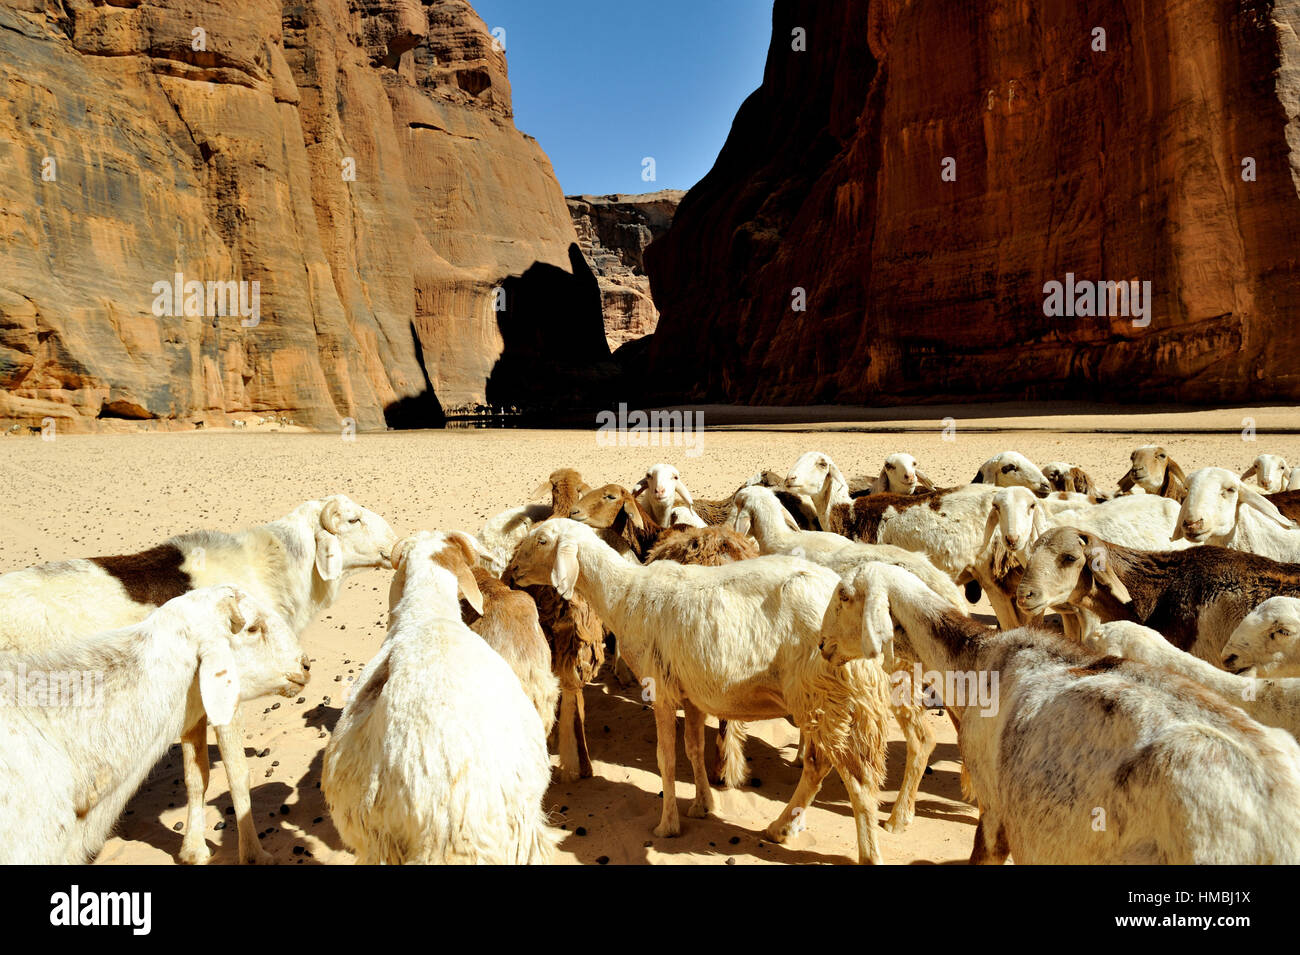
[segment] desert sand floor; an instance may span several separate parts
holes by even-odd
[[[204,433],[7,439],[0,443],[0,497],[6,504],[0,532],[0,572],[57,559],[134,552],[184,530],[203,527],[231,529],[276,518],[304,500],[341,492],[382,513],[399,533],[433,528],[477,530],[487,516],[523,501],[556,466],[578,467],[590,484],[634,482],[649,464],[665,459],[679,466],[694,494],[703,498],[724,496],[760,468],[786,469],[803,450],[825,450],[849,476],[877,472],[885,453],[907,449],[939,485],[967,482],[988,455],[1017,448],[1039,463],[1068,459],[1110,489],[1127,468],[1131,448],[1160,441],[1187,470],[1214,463],[1241,471],[1263,450],[1300,462],[1300,436],[1259,434],[1253,443],[1236,433],[1176,434],[1179,428],[1236,429],[1245,413],[1231,410],[1212,420],[1160,415],[1134,430],[1142,433],[962,432],[945,441],[937,424],[905,434],[795,430],[706,432],[697,457],[679,448],[600,447],[591,432],[457,430],[361,435],[351,442],[319,434]],[[677,790],[684,832],[676,839],[655,839],[650,832],[660,812],[653,718],[634,687],[619,687],[608,669],[587,690],[588,734],[596,778],[550,787],[546,806],[571,834],[561,843],[561,862],[661,864],[848,863],[856,857],[849,805],[842,784],[832,772],[807,818],[809,828],[782,847],[764,840],[763,831],[792,792],[798,773],[792,764],[798,732],[783,720],[752,724],[748,751],[754,781],[739,791],[721,791],[715,819],[695,820],[684,815],[693,790],[679,734]],[[331,823],[318,787],[322,750],[351,680],[384,640],[388,573],[376,570],[351,577],[336,604],[303,634],[303,646],[314,659],[311,682],[301,702],[271,698],[245,708],[253,803],[266,848],[284,865],[351,862]],[[882,851],[888,863],[952,863],[967,859],[975,826],[975,811],[960,798],[956,738],[945,714],[931,714],[939,742],[919,795],[917,820],[905,834],[880,833]],[[138,793],[98,862],[172,864],[180,844],[185,802],[179,748],[175,745]],[[206,831],[217,864],[233,862],[235,836],[227,784],[214,742]],[[895,726],[890,738],[888,778],[879,810],[883,821],[897,792],[904,747]],[[1067,427],[1124,428],[1124,415],[1072,419]],[[1270,409],[1267,424],[1284,429],[1300,421],[1293,409]],[[1045,425],[1001,416],[991,420],[1005,428]]]

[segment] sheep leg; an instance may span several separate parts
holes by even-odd
[[[821,755],[814,744],[807,747],[800,779],[790,801],[776,820],[767,827],[766,834],[773,842],[780,844],[801,829],[806,828],[805,815],[831,766]]]
[[[576,706],[574,721],[574,733],[576,740],[579,770],[579,778],[591,778],[593,774],[585,733],[585,699],[582,686],[575,692]]]
[[[878,865],[883,863],[876,835],[876,813],[878,801],[878,793],[867,783],[842,766],[837,769],[848,793],[853,812],[857,838],[858,854],[858,863]]]
[[[888,819],[883,825],[886,831],[897,833],[904,831],[914,819],[916,799],[920,783],[931,755],[936,745],[936,738],[925,718],[924,710],[916,704],[914,687],[908,697],[914,702],[905,703],[892,707],[894,715],[906,739],[906,763],[898,794]],[[904,676],[910,685],[911,676]]]
[[[1010,853],[1002,827],[986,812],[981,812],[977,825],[972,853],[969,861],[971,865],[1003,865]]]
[[[807,758],[808,746],[808,741],[806,736],[801,728],[796,754],[793,763],[795,767],[803,767]]]
[[[238,852],[240,864],[274,865],[274,857],[261,846],[253,821],[250,794],[250,774],[244,751],[244,739],[241,710],[237,709],[233,720],[227,725],[215,728],[221,757],[226,771],[238,828]]]
[[[183,733],[181,741],[183,762],[183,772],[186,790],[188,812],[186,829],[179,855],[181,863],[204,866],[210,859],[212,854],[205,841],[205,799],[209,778],[209,763],[207,747],[207,716],[200,716],[196,723]]]
[[[622,686],[639,685],[637,678],[621,655],[621,645],[618,636],[614,634],[614,673],[616,681]]]
[[[579,757],[579,749],[577,736],[578,716],[578,700],[581,692],[566,688],[561,691],[560,713],[556,725],[558,740],[559,764],[559,780],[563,782],[572,782],[580,778]]]
[[[695,798],[688,810],[688,816],[695,818],[707,818],[714,809],[714,797],[707,772],[704,754],[705,746],[705,714],[688,700],[684,700],[683,707],[685,718],[685,749],[692,768],[696,792]]]
[[[680,834],[680,822],[675,795],[676,704],[657,697],[654,706],[657,734],[657,757],[661,778],[663,801],[661,820],[653,832],[656,837],[674,837]]]

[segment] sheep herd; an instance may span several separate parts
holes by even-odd
[[[322,755],[321,788],[340,838],[361,863],[548,863],[562,837],[543,807],[552,776],[569,782],[592,776],[583,691],[605,664],[640,693],[654,715],[663,798],[656,839],[680,834],[676,757],[679,710],[693,789],[684,825],[717,812],[715,789],[746,784],[746,722],[785,717],[800,729],[799,781],[763,838],[782,844],[798,832],[828,772],[839,774],[852,807],[859,862],[883,863],[876,829],[907,830],[936,740],[924,712],[938,701],[958,731],[964,796],[979,809],[972,863],[1300,863],[1300,468],[1264,453],[1242,474],[1215,466],[1186,471],[1159,446],[1136,448],[1112,492],[1068,461],[1037,464],[1011,450],[982,462],[968,485],[937,488],[909,453],[890,454],[874,476],[849,480],[827,454],[810,450],[785,470],[756,473],[723,500],[696,499],[678,467],[658,463],[629,483],[590,487],[575,469],[556,469],[527,502],[494,516],[475,534],[449,529],[398,535],[382,517],[342,495],[305,503],[281,518],[237,532],[187,531],[137,554],[62,560],[0,574],[0,863],[85,863],[96,857],[131,798],[174,740],[181,741],[188,814],[180,861],[207,863],[203,815],[208,780],[207,727],[213,725],[230,784],[241,862],[270,863],[252,819],[240,704],[271,694],[296,696],[311,677],[299,637],[355,571],[391,569],[387,638],[353,683]],[[883,824],[876,819],[892,716],[907,746],[898,796]],[[94,716],[71,699],[93,675]],[[981,596],[987,596],[997,627],[970,617]],[[710,746],[708,716],[720,725]]]

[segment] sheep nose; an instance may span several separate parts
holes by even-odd
[[[1192,532],[1197,531],[1204,525],[1204,519],[1197,519],[1195,520],[1187,519],[1182,522],[1185,530]]]
[[[1010,535],[1006,536],[1006,543],[1009,548],[1014,549],[1018,546],[1019,541],[1019,537]]]
[[[1232,654],[1223,658],[1223,663],[1225,668],[1230,667],[1237,661],[1238,657],[1236,654]]]

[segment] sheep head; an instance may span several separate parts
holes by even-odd
[[[1024,611],[1035,615],[1077,603],[1097,589],[1104,590],[1121,604],[1129,604],[1133,599],[1112,567],[1107,543],[1094,535],[1071,527],[1058,527],[1047,531],[1033,544],[1025,571],[1017,588],[1016,603]]]
[[[473,569],[486,553],[476,539],[461,531],[421,531],[399,541],[394,550],[394,576],[390,589],[390,611],[404,593],[409,582],[426,578],[428,574],[440,571],[448,573],[455,582],[458,595],[464,597],[478,614],[482,615],[484,607],[483,598],[473,574]]]
[[[986,543],[991,537],[996,526],[1008,551],[1016,555],[1022,566],[1028,563],[1029,548],[1047,528],[1046,516],[1036,497],[1026,487],[1001,487],[993,496],[991,509],[985,529]]]
[[[806,495],[811,498],[826,497],[837,484],[842,487],[844,494],[848,493],[849,486],[843,475],[828,455],[821,452],[806,452],[800,456],[787,474],[784,484],[784,489],[792,493]]]
[[[984,483],[1002,487],[1019,486],[1028,488],[1039,496],[1043,496],[1051,492],[1052,488],[1044,474],[1024,455],[1014,451],[1006,451],[991,458],[982,465],[971,483]]]
[[[1295,523],[1280,513],[1275,505],[1258,492],[1244,484],[1238,476],[1224,468],[1208,467],[1194,472],[1188,480],[1186,496],[1182,502],[1172,539],[1185,539],[1193,543],[1203,543],[1208,540],[1229,538],[1234,533],[1241,508],[1250,508],[1284,528],[1295,528]]]
[[[1277,596],[1264,601],[1243,619],[1234,630],[1223,648],[1221,657],[1224,668],[1236,673],[1255,667],[1259,676],[1284,677],[1300,676],[1300,598]]]
[[[552,505],[552,516],[564,517],[568,515],[579,499],[590,491],[589,486],[585,483],[577,470],[569,468],[561,468],[552,472],[548,479],[537,487],[532,495],[532,499],[543,499],[549,494]]]
[[[572,520],[557,518],[539,524],[519,545],[503,575],[504,582],[513,587],[552,585],[564,599],[571,599],[579,577],[578,545],[581,541],[594,539],[594,530]]]
[[[621,520],[630,522],[638,529],[644,529],[645,522],[640,509],[631,492],[616,484],[607,484],[583,495],[570,511],[569,518],[592,527],[600,529],[612,527]]]
[[[1286,460],[1280,456],[1266,453],[1259,455],[1251,465],[1240,477],[1244,481],[1254,476],[1260,486],[1266,493],[1276,493],[1285,489],[1289,472]]]
[[[894,666],[894,642],[895,624],[890,607],[891,587],[925,586],[917,578],[901,568],[871,561],[845,576],[837,587],[824,613],[819,648],[824,659],[833,665],[840,665],[857,658],[880,659],[888,669]]]
[[[349,570],[372,567],[392,567],[392,550],[398,539],[390,525],[378,514],[357,504],[345,495],[334,495],[319,503],[319,519],[315,534],[317,548],[316,567],[322,579],[328,581],[336,580]]]

